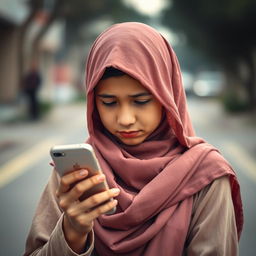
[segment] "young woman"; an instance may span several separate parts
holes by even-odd
[[[243,222],[242,205],[237,178],[231,166],[214,147],[195,135],[188,113],[179,65],[173,50],[164,38],[152,28],[144,24],[132,22],[113,25],[102,33],[95,41],[88,56],[86,72],[87,102],[87,118],[89,134],[88,141],[94,148],[104,174],[88,178],[86,170],[73,171],[60,179],[54,170],[39,203],[27,241],[25,255],[87,255],[112,256],[117,255],[136,256],[213,255],[238,256],[238,241],[241,233]],[[106,179],[111,189],[93,196],[83,201],[77,199],[90,188]],[[112,215],[103,214],[116,206],[118,211]],[[112,202],[102,203],[110,198],[116,198]]]

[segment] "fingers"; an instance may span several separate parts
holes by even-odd
[[[65,175],[61,178],[60,185],[57,191],[56,192],[56,196],[59,197],[60,195],[61,194],[67,192],[70,188],[71,185],[80,180],[84,178],[88,175],[88,171],[84,169],[80,169],[82,170],[75,171]]]
[[[92,220],[96,219],[96,218],[105,213],[110,211],[115,207],[117,206],[118,202],[115,198],[114,200],[107,202],[109,203],[104,204],[101,206],[97,208],[92,211],[91,210],[90,216]]]
[[[111,200],[113,197],[118,195],[121,190],[114,188],[94,195],[81,202],[79,201],[75,204],[73,204],[66,209],[65,210],[65,214],[73,227],[79,232],[83,232],[85,230],[89,231],[93,224],[93,221],[102,214],[111,211],[117,204],[117,200]]]
[[[110,210],[115,206],[116,206],[117,202],[116,200],[111,200],[112,198],[118,196],[120,192],[121,191],[117,188],[112,188],[112,189],[96,194],[90,197],[78,204],[76,204],[70,207],[67,211],[68,215],[72,217],[73,217],[77,216],[83,212],[88,212],[97,207],[96,213],[99,215],[106,212]],[[107,201],[110,200],[112,201],[110,201],[105,204],[101,205],[103,203]],[[93,214],[93,218],[95,218],[95,214]],[[95,210],[91,211],[95,213]]]
[[[101,192],[96,192],[98,188],[94,189],[96,194],[89,196],[92,191],[98,184],[102,183],[100,186],[104,187],[103,183],[105,179],[105,174],[98,174],[88,178],[88,170],[77,170],[79,171],[74,171],[62,177],[60,183],[58,190],[56,193],[58,201],[59,206],[64,212],[68,222],[72,227],[75,230],[79,232],[89,231],[92,227],[94,219],[98,217],[102,214],[111,211],[117,204],[117,200],[112,199],[120,193],[120,190],[116,188],[111,189]],[[86,196],[86,191],[88,191],[87,198],[83,200],[81,199],[82,194]]]
[[[69,205],[71,205],[80,198],[81,195],[86,194],[86,191],[98,184],[103,182],[105,179],[105,175],[101,174],[97,175],[96,175],[89,178],[81,181],[74,186],[68,193],[63,194],[61,198],[59,203],[62,209],[66,209]]]
[[[101,215],[107,212],[108,212],[113,209],[117,205],[118,201],[115,199],[110,201],[109,201],[106,203],[102,205],[101,205],[93,210],[84,214],[79,215],[77,218],[80,223],[82,223],[91,222],[97,218]]]

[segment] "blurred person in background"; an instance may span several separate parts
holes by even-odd
[[[23,84],[23,91],[26,97],[27,101],[27,105],[28,115],[31,120],[36,120],[39,118],[40,114],[40,109],[38,97],[38,94],[42,81],[41,75],[38,67],[38,63],[35,61],[33,61],[30,66],[24,77]]]
[[[72,171],[62,177],[54,170],[39,202],[26,243],[25,255],[44,255],[53,256],[64,255],[135,256],[218,255],[233,256],[238,255],[238,244],[243,224],[243,212],[239,185],[235,172],[219,151],[203,139],[196,136],[188,113],[185,93],[182,84],[180,68],[175,53],[168,43],[156,30],[145,24],[133,22],[114,24],[102,33],[95,41],[88,56],[86,71],[88,140],[94,149],[102,169],[105,175],[97,175],[87,178],[88,171],[84,169]],[[111,189],[94,195],[84,200],[78,199],[88,190],[106,179]],[[116,212],[111,215],[104,214],[116,206]]]

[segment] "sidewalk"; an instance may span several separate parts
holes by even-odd
[[[0,166],[4,163],[21,153],[32,146],[50,137],[53,137],[59,135],[65,136],[66,130],[71,130],[74,125],[77,127],[81,125],[81,129],[84,129],[86,135],[86,114],[85,112],[86,106],[85,102],[83,103],[63,104],[57,105],[46,115],[39,120],[35,121],[21,120],[18,115],[15,121],[15,115],[14,113],[11,121],[4,120],[0,120]]]
[[[239,142],[242,147],[256,160],[256,117],[249,113],[244,113],[230,114],[225,112],[220,104],[216,101],[201,101],[190,99],[188,102],[190,112],[194,127],[197,133],[198,130],[203,131],[203,139],[205,134],[215,136],[218,141],[223,141],[227,139]]]

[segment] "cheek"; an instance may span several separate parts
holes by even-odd
[[[160,123],[162,118],[162,107],[159,105],[155,105],[157,106],[154,106],[149,110],[147,116],[146,114],[148,122],[152,128],[156,128]]]
[[[101,105],[97,104],[97,108],[99,115],[100,119],[102,123],[107,129],[111,128],[111,124],[113,124],[113,118],[111,112],[112,111],[106,111]]]
[[[111,117],[109,115],[105,114],[101,115],[103,116],[100,115],[101,120],[103,124],[107,129],[110,128],[110,124],[112,123]]]

